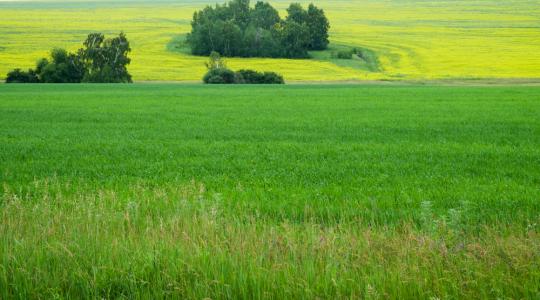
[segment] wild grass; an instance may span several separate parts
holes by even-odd
[[[206,191],[204,185],[195,182],[163,188],[132,187],[132,197],[124,198],[112,191],[105,190],[66,196],[60,193],[47,194],[59,188],[57,182],[34,182],[42,188],[42,198],[34,200],[22,199],[15,194],[4,192],[2,200],[0,293],[3,299],[20,298],[158,298],[211,299],[358,298],[376,299],[387,298],[414,299],[445,298],[534,298],[539,296],[540,240],[537,230],[506,227],[501,231],[486,226],[477,234],[465,233],[453,223],[434,223],[429,217],[419,228],[406,222],[393,230],[380,226],[366,226],[362,220],[338,221],[324,225],[314,221],[296,223],[284,220],[277,221],[240,207],[233,211],[223,209],[222,198]]]
[[[366,68],[361,64],[350,65],[338,60],[230,59],[229,65],[235,69],[249,68],[265,71],[281,71],[288,81],[311,81],[389,79],[496,78],[540,78],[540,30],[538,23],[540,12],[536,1],[521,0],[501,1],[488,0],[462,1],[424,1],[320,0],[317,5],[324,8],[332,24],[331,41],[335,46],[345,45],[367,49],[375,54],[381,68]],[[77,48],[89,32],[99,31],[112,35],[124,30],[134,45],[132,70],[135,80],[200,80],[205,72],[203,59],[168,47],[178,36],[189,32],[193,12],[208,4],[206,0],[189,1],[80,1],[0,2],[0,78],[4,78],[7,71],[17,67],[29,68],[33,66],[37,58],[46,56],[53,47]],[[283,15],[290,0],[271,1]]]
[[[208,298],[281,299],[285,298],[448,299],[492,298],[533,299],[540,297],[540,188],[540,120],[539,87],[434,87],[334,86],[227,87],[176,85],[0,85],[0,299],[57,298]]]

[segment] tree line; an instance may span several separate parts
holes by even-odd
[[[130,44],[124,33],[120,33],[117,37],[111,38],[106,38],[102,33],[93,33],[88,35],[81,48],[76,53],[72,53],[60,48],[56,48],[51,51],[50,59],[43,58],[38,61],[35,68],[24,71],[20,69],[16,69],[8,73],[6,79],[6,83],[80,83],[84,82],[89,83],[132,83],[132,78],[127,69],[131,61],[127,54],[131,51]]]
[[[329,44],[328,33],[330,25],[324,11],[311,4],[305,10],[299,3],[292,3],[287,10],[288,16],[282,20],[277,10],[266,2],[258,1],[252,9],[249,0],[234,0],[223,5],[207,6],[203,10],[195,12],[191,23],[192,29],[186,40],[191,48],[192,54],[196,55],[207,56],[215,51],[226,57],[262,57],[285,58],[307,58],[309,50],[325,50]]]

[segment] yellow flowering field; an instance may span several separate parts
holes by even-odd
[[[368,49],[375,53],[379,63],[378,70],[363,68],[362,64],[338,62],[330,59],[295,60],[285,59],[227,59],[232,69],[247,68],[278,71],[289,81],[312,81],[398,79],[491,78],[540,78],[540,6],[538,1],[507,0],[429,1],[401,0],[374,1],[364,0],[319,0],[314,3],[325,10],[331,22],[331,41],[333,45],[343,45]],[[174,1],[131,1],[31,2],[19,1],[13,2],[0,0],[0,78],[4,78],[7,71],[17,67],[27,68],[33,66],[37,58],[46,56],[52,47],[63,47],[73,50],[78,48],[88,33],[97,31],[112,34],[124,31],[132,43],[132,62],[130,70],[136,81],[199,81],[205,71],[203,63],[207,58],[191,56],[184,51],[177,51],[174,41],[190,30],[190,20],[194,11],[214,2],[208,0]],[[281,10],[282,16],[289,1],[269,1]]]

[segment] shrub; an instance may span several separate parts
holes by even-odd
[[[263,73],[252,70],[240,70],[236,73],[238,78],[242,78],[243,82],[238,82],[236,83],[255,84],[284,84],[284,80],[282,76],[274,72],[265,72]]]
[[[80,83],[84,73],[84,66],[77,55],[70,53],[63,49],[56,48],[51,51],[51,59],[50,63],[47,59],[41,59],[36,66],[36,72],[39,76],[40,81],[44,83]]]
[[[39,80],[35,72],[31,69],[30,68],[27,72],[20,70],[22,69],[15,69],[7,74],[6,81],[6,83],[35,83],[39,82]]]
[[[211,69],[207,72],[203,78],[204,83],[209,84],[232,84],[236,82],[236,78],[235,74],[232,70],[225,68],[214,68],[216,69]]]
[[[209,57],[209,61],[205,64],[208,70],[208,71],[203,78],[203,82],[207,84],[279,84],[283,84],[284,80],[282,76],[273,72],[265,72],[263,73],[252,70],[242,70],[234,72],[226,67],[226,61],[222,58],[218,52],[213,51]]]
[[[264,84],[285,84],[283,76],[274,72],[264,72]]]
[[[352,59],[353,57],[353,52],[351,51],[338,51],[336,55],[337,58],[340,59]]]

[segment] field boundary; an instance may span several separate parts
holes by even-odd
[[[397,86],[417,86],[421,85],[432,86],[487,86],[540,86],[540,78],[517,78],[515,79],[445,79],[423,80],[360,80],[314,81],[286,81],[286,85],[374,85]],[[135,84],[174,84],[183,85],[203,84],[202,80],[167,81],[165,80],[145,80],[137,81],[136,79]],[[0,80],[0,84],[5,84],[5,80]]]

